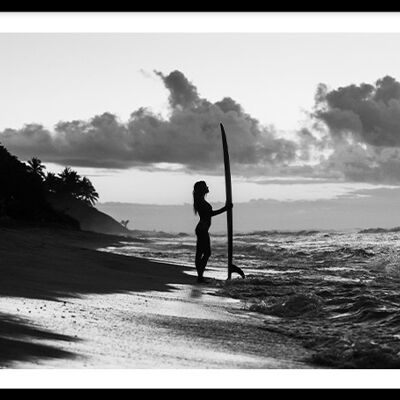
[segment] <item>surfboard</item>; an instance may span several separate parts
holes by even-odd
[[[233,213],[232,209],[228,209],[226,213],[227,215],[227,228],[228,250],[228,280],[230,280],[233,273],[237,273],[243,278],[245,278],[245,274],[243,272],[240,268],[233,264]],[[222,123],[220,123],[222,142],[225,173],[226,202],[228,204],[233,204],[232,199],[232,187],[231,180],[230,163],[228,147],[226,135],[224,127]]]

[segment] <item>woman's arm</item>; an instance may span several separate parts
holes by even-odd
[[[218,210],[212,211],[211,215],[212,217],[220,214],[228,210],[228,209],[232,209],[233,208],[233,204],[226,204],[225,206]]]

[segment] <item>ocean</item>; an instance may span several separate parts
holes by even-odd
[[[316,365],[337,368],[400,368],[400,228],[391,230],[375,229],[348,232],[328,231],[300,231],[296,232],[262,231],[234,235],[234,262],[244,270],[247,276],[245,280],[238,278],[226,283],[227,242],[225,235],[211,234],[212,253],[205,276],[212,278],[209,285],[216,285],[220,294],[243,300],[243,308],[250,313],[257,313],[264,321],[264,329],[297,338],[308,348],[314,350],[313,361]],[[194,272],[195,236],[184,234],[173,234],[158,232],[147,232],[145,236],[136,237],[134,242],[122,242],[120,247],[113,247],[106,250],[127,255],[132,255],[165,262],[191,266]]]

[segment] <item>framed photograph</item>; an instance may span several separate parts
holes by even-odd
[[[0,374],[2,387],[262,388],[397,387],[400,362],[400,264],[400,14],[396,12],[122,12],[0,12]]]

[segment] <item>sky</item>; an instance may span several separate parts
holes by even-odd
[[[400,52],[400,33],[201,33],[0,33],[0,142],[23,161],[37,155],[51,171],[58,172],[68,165],[93,182],[100,195],[100,203],[113,202],[170,205],[190,204],[194,181],[205,179],[210,187],[209,202],[223,202],[225,197],[222,164],[222,151],[218,129],[219,122],[223,122],[227,130],[231,154],[234,202],[242,203],[254,201],[300,202],[305,201],[336,201],[344,198],[366,196],[376,200],[376,216],[380,212],[382,193],[390,199],[400,186]]]

